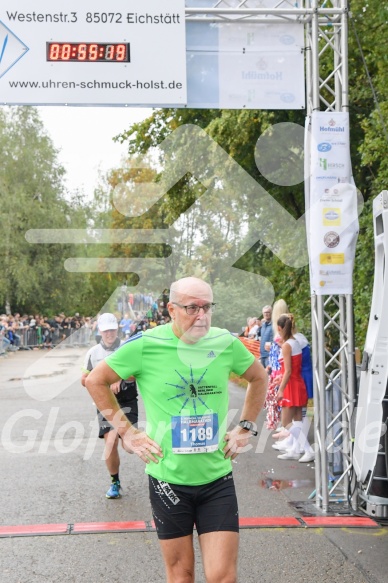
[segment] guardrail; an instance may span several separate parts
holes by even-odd
[[[24,350],[30,350],[36,348],[51,348],[59,344],[63,341],[66,341],[66,346],[90,346],[92,335],[92,329],[88,327],[82,327],[78,329],[69,329],[70,334],[67,334],[67,330],[59,329],[50,330],[50,329],[38,326],[39,327],[27,328],[20,330],[18,335],[19,337],[18,348]]]

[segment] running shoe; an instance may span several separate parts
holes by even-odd
[[[117,482],[113,482],[110,487],[106,494],[106,497],[110,499],[116,499],[121,497],[120,490],[121,486],[119,481]]]

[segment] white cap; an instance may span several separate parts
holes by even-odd
[[[109,330],[114,330],[118,329],[118,323],[116,318],[114,314],[108,313],[104,313],[99,317],[97,322],[98,330],[102,332]]]

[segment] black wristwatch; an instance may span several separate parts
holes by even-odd
[[[239,422],[239,426],[246,430],[251,432],[253,434],[252,435],[256,436],[258,435],[258,431],[256,429],[256,424],[250,421],[246,420],[242,420]]]

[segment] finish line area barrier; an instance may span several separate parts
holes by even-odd
[[[129,522],[96,522],[74,523],[44,524],[30,525],[0,526],[0,538],[17,537],[26,537],[62,535],[115,533],[150,532],[157,532],[153,521],[131,521]],[[301,518],[293,517],[274,517],[257,517],[239,518],[239,529],[267,528],[365,528],[372,529],[379,528],[379,524],[369,517],[347,516],[306,516]]]
[[[18,335],[19,337],[18,344],[15,345],[14,350],[17,349],[25,350],[51,348],[58,345],[65,340],[67,347],[89,346],[91,344],[92,334],[91,328],[87,327],[82,327],[76,330],[71,330],[70,334],[63,337],[61,330],[55,329],[52,331],[42,327],[34,327],[20,330]]]

